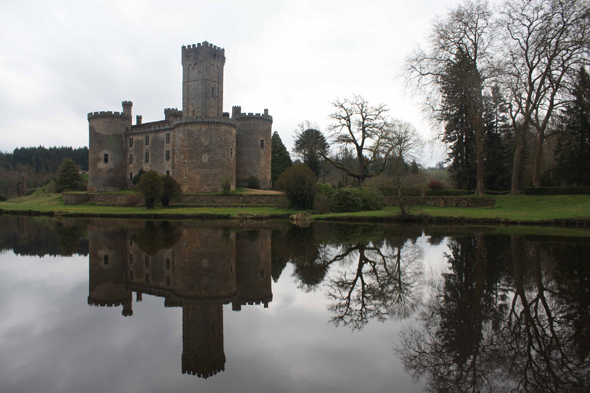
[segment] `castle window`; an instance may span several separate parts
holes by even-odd
[[[166,270],[169,270],[170,268],[170,259],[166,258],[165,266]]]
[[[170,143],[170,133],[166,133],[165,136],[165,141],[166,143]]]
[[[149,135],[146,135],[145,138],[145,145],[148,146],[150,141]]]
[[[265,143],[264,139],[260,139],[260,146],[263,150],[264,148],[264,141]]]
[[[134,258],[133,254],[129,254],[129,264],[132,265],[134,264]]]
[[[108,255],[104,255],[103,259],[103,263],[104,265],[108,265],[109,263],[109,259]]]
[[[133,137],[130,137],[129,140],[129,148],[132,148],[134,144]]]
[[[184,175],[184,179],[187,179],[187,174],[185,173]]]
[[[265,275],[264,270],[265,269],[261,269],[260,272],[260,277],[261,279],[264,278]]]
[[[133,244],[133,238],[131,237],[129,238],[129,242],[130,244],[128,245],[132,246]]]
[[[129,272],[129,280],[134,280],[134,273],[131,269]]]
[[[170,287],[170,277],[168,276],[166,276],[166,286],[169,287]]]
[[[211,94],[214,95],[215,93],[215,89],[214,85],[211,89]]]
[[[149,256],[145,256],[145,268],[149,268],[150,263],[150,259]]]
[[[129,180],[132,181],[133,179],[133,174],[131,171],[129,174]]]
[[[165,155],[165,159],[166,161],[170,161],[170,151],[168,150],[166,150]]]
[[[186,165],[186,161],[182,161],[182,164],[185,165]]]
[[[169,176],[170,175],[169,170],[166,170],[166,175]]]
[[[104,154],[103,159],[104,163],[107,164],[108,162],[108,154]]]
[[[146,163],[149,162],[149,153],[147,150],[145,153],[145,161]]]
[[[233,156],[233,148],[230,148],[230,158],[234,157]]]
[[[150,277],[149,273],[146,273],[145,276],[145,283],[148,284],[150,283]]]
[[[129,154],[129,164],[132,164],[133,162],[133,154]]]

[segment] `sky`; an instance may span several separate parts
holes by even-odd
[[[372,104],[387,104],[391,117],[411,122],[426,140],[433,135],[432,125],[423,115],[420,97],[404,87],[402,75],[404,59],[419,45],[424,44],[434,19],[456,4],[456,0],[372,1],[165,1],[0,1],[0,151],[11,151],[17,147],[40,146],[88,146],[87,113],[97,111],[121,111],[121,101],[133,101],[133,115],[142,115],[144,123],[164,119],[163,108],[182,108],[182,89],[181,46],[206,41],[225,49],[226,61],[224,73],[224,111],[230,112],[233,105],[240,105],[243,112],[262,112],[266,107],[273,118],[273,131],[277,131],[287,148],[292,149],[294,129],[305,120],[315,123],[325,132],[329,123],[328,115],[334,111],[331,101],[360,94]],[[420,160],[424,164],[435,162],[439,159],[426,153]]]

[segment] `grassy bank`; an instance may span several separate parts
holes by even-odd
[[[475,208],[420,206],[410,207],[411,214],[436,219],[454,219],[499,221],[509,221],[513,223],[541,222],[555,220],[567,220],[590,221],[590,196],[582,195],[570,196],[495,196],[496,203],[494,207]],[[266,207],[181,207],[159,208],[148,210],[142,207],[115,207],[86,204],[82,205],[65,205],[59,194],[41,194],[0,202],[0,209],[7,211],[31,211],[49,214],[58,211],[62,214],[83,215],[118,215],[125,216],[134,215],[141,216],[174,215],[183,216],[229,218],[242,214],[274,218],[285,217],[296,212],[295,210]],[[366,220],[385,221],[393,219],[401,210],[397,207],[388,207],[382,210],[362,212],[312,215],[316,220]]]

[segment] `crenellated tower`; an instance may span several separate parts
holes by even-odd
[[[184,116],[195,117],[222,117],[223,111],[223,74],[226,57],[224,49],[218,47],[205,41],[205,42],[182,47],[183,85],[183,112]]]

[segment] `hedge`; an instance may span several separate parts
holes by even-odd
[[[402,196],[422,196],[424,191],[422,189],[418,188],[402,188],[401,191]],[[394,187],[380,187],[379,189],[383,194],[385,196],[398,196],[398,188]]]
[[[524,190],[525,195],[590,195],[590,186],[584,186],[574,187],[571,186],[567,187],[525,187]]]
[[[428,190],[425,192],[425,196],[458,196],[473,195],[474,191],[473,190],[451,189],[444,189],[442,190]]]

